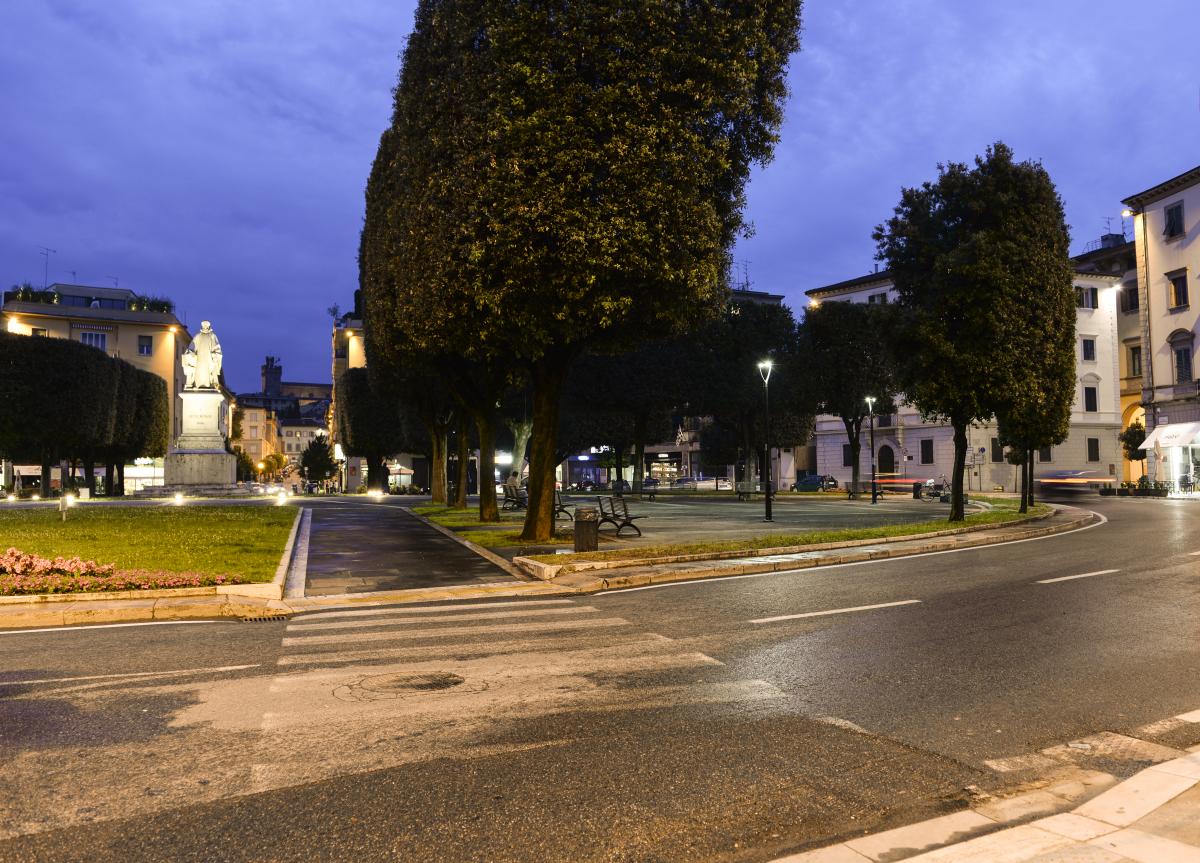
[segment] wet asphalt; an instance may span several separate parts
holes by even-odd
[[[290,623],[220,623],[0,635],[0,860],[102,860],[759,861],[964,807],[973,789],[997,791],[1016,780],[986,764],[1102,731],[1130,733],[1147,723],[1200,707],[1200,508],[1189,502],[1087,499],[1108,523],[1084,531],[1032,542],[866,564],[611,593],[541,605],[490,603],[404,612],[411,636],[399,636],[387,613],[297,618]],[[397,695],[394,674],[433,670],[461,677],[450,690]],[[523,627],[560,618],[580,627],[549,633]],[[874,605],[882,608],[771,620]]]

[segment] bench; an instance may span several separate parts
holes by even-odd
[[[641,530],[633,523],[644,516],[634,516],[629,513],[627,503],[623,497],[605,497],[601,496],[597,498],[600,510],[599,524],[607,522],[616,527],[618,537],[625,526],[634,529],[639,537],[642,535]]]
[[[761,493],[765,490],[766,482],[750,481],[740,481],[735,486],[739,501],[746,501],[751,500],[754,494]],[[772,491],[772,499],[775,495]]]
[[[555,490],[554,495],[554,508],[553,517],[556,521],[560,513],[569,519],[573,517],[572,511],[567,508],[563,501],[561,491]]]
[[[507,486],[503,486],[503,500],[501,508],[504,510],[512,510],[525,509],[527,506],[527,498],[525,494],[521,492],[514,493],[511,488]]]

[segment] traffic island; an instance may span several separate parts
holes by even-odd
[[[772,546],[769,536],[761,542],[767,547],[754,547],[750,542],[734,548],[702,548],[693,551],[686,547],[633,548],[592,554],[519,557],[513,563],[535,578],[586,593],[658,583],[813,568],[974,547],[1053,535],[1097,524],[1096,514],[1071,507],[1043,507],[1031,514],[1002,520],[988,519],[948,529],[943,522],[919,532],[904,528],[878,529],[880,536]]]

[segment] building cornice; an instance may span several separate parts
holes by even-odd
[[[1123,199],[1122,203],[1133,208],[1140,208],[1169,196],[1177,192],[1200,183],[1200,166],[1192,169],[1142,192],[1135,194]]]
[[[873,285],[892,286],[892,281],[890,271],[877,272],[836,283],[811,289],[805,292],[807,296],[817,299],[856,291]]]

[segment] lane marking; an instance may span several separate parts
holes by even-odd
[[[1188,553],[1192,556],[1200,556],[1200,551],[1195,551],[1190,553]]]
[[[174,676],[203,673],[221,673],[259,667],[260,663],[255,664],[187,669],[169,671],[129,673],[25,680],[14,680],[0,681],[0,686],[12,686],[57,683],[144,678]]]
[[[674,650],[674,640],[658,634],[645,634],[629,638],[614,645],[608,633],[600,634],[601,641],[592,645],[581,639],[578,633],[570,633],[565,636],[538,640],[534,642],[528,640],[491,642],[480,644],[436,645],[295,653],[281,656],[276,663],[281,666],[291,665],[354,662],[369,664],[415,664],[431,660],[460,662],[474,659],[503,658],[508,659],[522,655],[559,657],[577,651],[599,653],[617,649],[640,650]]]
[[[1035,583],[1039,584],[1050,584],[1060,582],[1109,574],[1121,571],[1117,569],[1107,569],[1105,570],[1095,571],[1081,574],[1040,580]]]
[[[303,613],[296,616],[294,621],[304,621],[320,619],[363,616],[409,614],[442,613],[471,609],[489,609],[520,606],[537,606],[571,604],[575,600],[567,599],[556,599],[552,600],[525,600],[498,602],[447,604],[431,606],[407,607],[403,603],[380,604],[364,609]]]
[[[813,612],[789,615],[784,615],[751,620],[747,622],[758,624],[789,620],[833,615],[915,604],[920,604],[921,600],[907,600],[901,601]]]
[[[566,608],[536,609],[519,611],[510,609],[505,611],[457,614],[440,617],[396,616],[381,618],[324,621],[312,623],[293,623],[286,627],[288,632],[303,630],[321,630],[402,626],[415,623],[428,624],[446,623],[450,624],[465,620],[508,619],[516,617],[524,618],[555,615],[595,613],[597,609],[589,607],[568,607]]]
[[[186,620],[184,621],[156,621],[129,623],[91,625],[64,626],[34,629],[26,629],[2,631],[0,635],[17,635],[31,633],[64,632],[77,632],[98,629],[149,626],[184,625],[227,623],[231,621],[201,620]]]
[[[835,569],[902,562],[925,557],[972,551],[980,551],[1010,545],[1070,536],[1108,523],[1107,517],[1095,511],[1088,511],[1101,520],[1067,532],[985,545],[931,552],[926,552],[889,558],[766,572],[704,578],[605,591],[591,595],[588,601],[596,601],[610,595],[635,591],[709,584],[718,584],[734,580],[759,578],[792,574],[799,572],[815,573]]]

